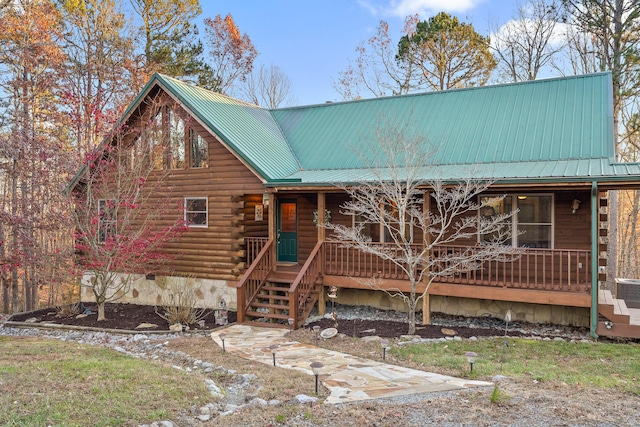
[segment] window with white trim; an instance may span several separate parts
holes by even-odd
[[[99,199],[98,202],[98,242],[103,243],[110,237],[114,236],[116,233],[116,225],[117,221],[116,212],[116,205],[115,200]]]
[[[184,207],[185,205],[184,219],[189,223],[189,227],[200,228],[204,228],[208,227],[208,197],[185,197]]]
[[[480,211],[478,215],[490,217],[501,214],[513,214],[504,222],[503,227],[511,233],[511,238],[505,242],[515,247],[538,248],[553,248],[553,194],[509,194],[503,200],[493,195],[482,196],[480,201],[486,204]],[[494,235],[480,235],[478,239],[482,242],[491,241]]]

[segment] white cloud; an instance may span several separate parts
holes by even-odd
[[[529,29],[527,33],[534,34],[537,23],[529,19],[515,20],[512,19],[501,26],[497,32],[490,34],[490,38],[495,48],[495,41],[509,38],[509,35],[526,33],[525,27]],[[563,45],[567,39],[567,35],[571,30],[572,25],[559,22],[556,22],[551,36],[549,40],[549,47],[554,48]]]
[[[386,15],[397,16],[403,18],[410,15],[418,14],[422,17],[431,16],[442,11],[453,13],[462,13],[467,12],[486,0],[390,0],[387,5],[378,4],[373,0],[358,0],[359,5],[374,15]]]

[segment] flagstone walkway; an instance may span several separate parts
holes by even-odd
[[[211,333],[212,340],[222,347],[221,333],[223,333],[225,350],[244,358],[272,365],[273,359],[270,346],[278,345],[276,352],[276,365],[282,368],[294,369],[312,375],[311,362],[320,362],[324,365],[321,369],[320,380],[331,392],[325,403],[333,404],[389,397],[445,391],[461,390],[470,388],[493,386],[488,382],[462,379],[401,367],[333,351],[310,345],[288,340],[286,336],[289,330],[236,324],[226,328],[217,330]]]

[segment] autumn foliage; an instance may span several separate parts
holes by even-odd
[[[121,141],[122,133],[118,133],[118,142],[90,155],[77,185],[76,196],[76,248],[84,268],[91,273],[83,281],[83,286],[90,288],[98,305],[98,319],[104,319],[104,303],[121,299],[129,290],[131,285],[138,275],[153,274],[168,274],[166,264],[172,257],[161,249],[168,242],[179,237],[188,228],[183,216],[183,199],[175,199],[164,193],[163,184],[167,173],[154,169],[148,153],[144,155],[135,152],[135,145],[128,145]]]

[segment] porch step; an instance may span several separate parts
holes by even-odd
[[[299,273],[302,267],[296,264],[297,265],[280,265],[276,266],[276,269],[270,272],[266,279],[268,282],[292,284]]]
[[[598,310],[599,314],[605,317],[610,321],[615,323],[619,323],[627,325],[631,324],[631,314],[624,300],[613,298],[611,291],[604,289],[606,290],[599,290],[598,299]]]
[[[608,329],[605,321],[599,321],[597,325],[596,332],[599,336],[610,337],[614,338],[616,337],[620,337],[636,339],[640,339],[640,325],[633,324],[615,323],[614,321],[612,327]]]
[[[288,320],[291,316],[287,314],[269,313],[265,313],[251,310],[247,310],[246,315],[251,317],[254,318],[266,318],[271,319]]]
[[[274,300],[289,301],[289,297],[288,295],[284,295],[266,294],[261,293],[256,295],[256,299],[265,300]]]
[[[252,302],[249,307],[258,308],[264,308],[281,310],[285,309],[289,310],[289,305],[287,304],[276,304],[266,303]]]
[[[251,320],[246,320],[248,321],[243,322],[243,325],[247,325],[259,327],[277,328],[288,329],[290,328],[288,324],[280,323],[263,322]]]

